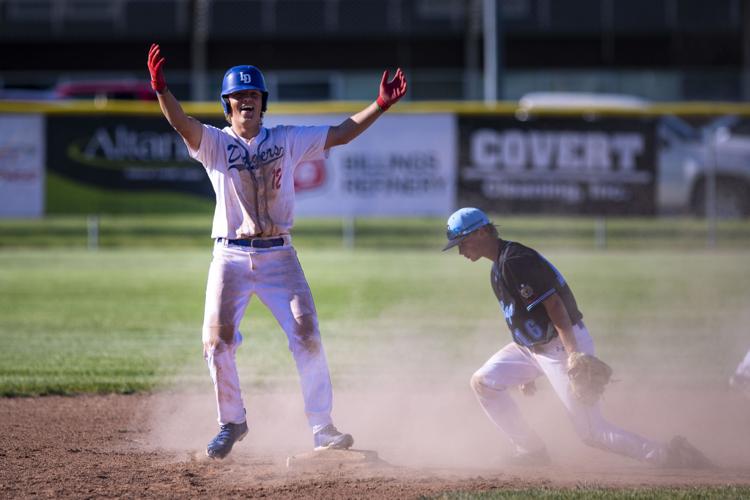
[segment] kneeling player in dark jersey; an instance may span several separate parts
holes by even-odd
[[[517,387],[527,394],[534,391],[534,381],[537,377],[546,376],[555,392],[565,406],[579,436],[586,444],[660,466],[675,467],[700,467],[709,465],[708,460],[682,437],[676,437],[667,444],[658,443],[621,429],[603,418],[598,403],[588,404],[580,401],[571,394],[568,381],[568,357],[576,352],[594,355],[594,345],[570,287],[561,273],[538,252],[521,244],[500,238],[497,229],[480,209],[463,208],[451,215],[447,225],[448,243],[443,250],[458,245],[460,254],[474,262],[484,257],[493,262],[491,273],[491,285],[499,303],[513,341],[492,356],[471,378],[471,385],[483,409],[496,426],[504,432],[515,448],[511,463],[522,465],[542,465],[550,461],[545,445],[524,419],[507,389]]]

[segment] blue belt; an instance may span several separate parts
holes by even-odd
[[[225,242],[229,244],[246,247],[255,248],[268,248],[282,246],[285,244],[285,239],[281,237],[269,239],[254,238],[248,239],[233,239],[223,238],[217,238],[217,242]]]

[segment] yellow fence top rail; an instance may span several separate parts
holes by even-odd
[[[522,119],[531,116],[658,116],[667,114],[689,116],[714,115],[727,115],[750,116],[750,103],[742,102],[673,102],[653,103],[638,109],[598,106],[570,107],[536,107],[529,109],[521,107],[514,101],[504,101],[489,105],[479,101],[419,101],[400,103],[388,113],[422,114],[427,113],[453,113],[461,115],[512,115]],[[109,114],[132,115],[161,115],[158,104],[154,102],[108,100],[104,102],[84,101],[0,101],[0,113],[9,114],[40,113],[50,115],[86,115]],[[370,103],[361,101],[322,101],[300,103],[270,102],[268,112],[274,114],[354,114]],[[219,102],[184,102],[183,107],[189,115],[221,117],[222,112]]]

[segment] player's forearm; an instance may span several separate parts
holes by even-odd
[[[335,146],[349,143],[363,132],[383,113],[374,101],[368,107],[346,119],[340,124],[330,128],[326,143],[326,149]]]
[[[543,302],[548,315],[554,326],[567,353],[577,352],[578,348],[572,322],[563,302],[559,295],[556,293]]]
[[[169,122],[179,133],[181,129],[186,128],[189,118],[182,108],[178,101],[168,89],[166,89],[161,93],[157,94],[159,104],[162,112]]]
[[[559,335],[565,349],[568,354],[579,351],[578,350],[576,339],[572,327],[569,320],[567,324],[571,326],[566,327],[556,324],[555,323],[555,327]]]
[[[202,132],[202,128],[200,122],[187,115],[182,108],[179,102],[167,88],[161,93],[157,94],[160,107],[164,115],[170,124],[188,143],[192,149],[198,149]]]
[[[382,115],[383,111],[378,108],[377,104],[373,103],[366,108],[352,116],[344,122],[346,125],[344,134],[344,138],[349,142],[358,136],[363,132]]]

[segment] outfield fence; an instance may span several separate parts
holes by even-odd
[[[574,106],[523,107],[517,104],[406,102],[395,108],[349,145],[333,149],[325,161],[303,163],[295,173],[298,215],[305,217],[361,218],[382,217],[444,217],[459,206],[476,206],[500,214],[569,215],[599,217],[644,217],[685,214],[708,218],[709,241],[718,237],[715,220],[750,216],[750,106],[743,104],[646,104],[630,107]],[[0,164],[0,217],[40,217],[46,215],[83,214],[205,213],[211,209],[213,192],[201,166],[189,158],[185,146],[153,103],[34,103],[0,102],[0,137],[3,160]],[[320,104],[271,104],[264,126],[286,123],[305,125],[336,124],[367,103],[335,102]],[[216,103],[185,103],[185,110],[210,125],[226,125]]]
[[[491,217],[499,228],[502,237],[527,243],[544,250],[573,249],[608,251],[654,250],[697,251],[709,249],[750,250],[750,220],[720,220],[711,234],[704,219],[688,217],[657,217],[653,218],[566,216],[519,216],[491,213]],[[203,248],[209,251],[211,247],[210,231],[212,216],[207,213],[200,215],[59,215],[36,219],[0,220],[0,248],[60,248],[102,250],[117,248]],[[292,231],[294,246],[320,248],[377,249],[384,251],[415,250],[439,252],[445,241],[445,219],[436,217],[382,218],[317,218],[303,217],[298,219]]]

